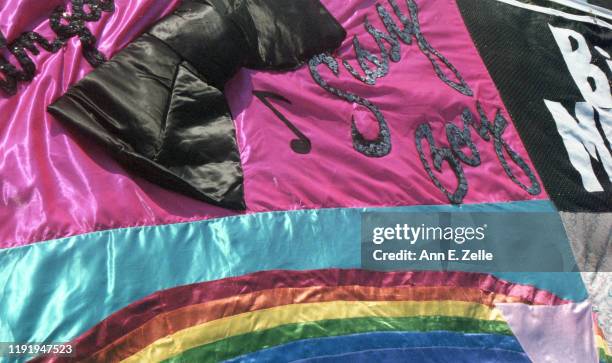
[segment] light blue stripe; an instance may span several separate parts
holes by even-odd
[[[152,227],[141,227],[99,232],[0,251],[0,341],[62,342],[71,340],[119,309],[156,291],[182,285],[241,275],[263,270],[283,269],[302,270],[333,268],[360,268],[360,213],[366,211],[428,212],[477,211],[556,211],[551,203],[544,200],[512,203],[453,206],[426,206],[391,208],[347,209],[329,209],[263,213],[198,222]],[[568,299],[583,300],[587,295],[579,274],[565,273],[501,273],[496,275],[507,280],[535,285]]]

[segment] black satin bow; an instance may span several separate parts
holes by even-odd
[[[337,48],[345,37],[344,30],[317,0],[193,0],[183,2],[179,9],[153,27],[110,60],[75,85],[48,109],[52,114],[102,143],[129,169],[162,186],[226,208],[244,209],[243,176],[233,121],[223,93],[224,84],[242,67],[280,71],[294,69],[316,54]]]

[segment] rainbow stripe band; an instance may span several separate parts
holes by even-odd
[[[143,361],[154,362],[161,361],[180,354],[185,351],[222,340],[230,336],[245,334],[255,331],[260,331],[288,324],[307,323],[328,320],[375,317],[391,318],[414,317],[448,317],[465,318],[506,323],[498,310],[481,304],[457,301],[334,301],[331,302],[296,304],[249,312],[215,320],[184,329],[156,341],[144,349],[124,360],[124,362],[139,362]]]
[[[534,304],[561,304],[566,302],[553,294],[533,287],[509,283],[487,274],[460,272],[375,272],[359,270],[346,270],[331,269],[308,271],[270,271],[174,288],[158,292],[143,299],[114,314],[74,341],[78,359],[94,356],[98,360],[123,359],[167,334],[167,329],[160,328],[156,321],[171,321],[174,329],[183,329],[195,324],[223,317],[231,313],[237,313],[284,304],[336,300],[395,300],[400,299],[409,300],[438,299],[472,301],[488,305],[494,302],[513,301]],[[273,301],[273,305],[253,304],[258,301]],[[231,303],[232,309],[222,308],[223,301]],[[244,310],[239,310],[237,304],[242,298]],[[283,288],[285,300],[279,299]],[[224,313],[214,315],[214,308]],[[262,296],[272,296],[272,298],[262,300]],[[189,312],[188,319],[180,318]],[[392,289],[385,294],[385,289]],[[395,298],[391,295],[400,294]]]
[[[479,303],[490,306],[494,301],[504,302],[512,299],[502,295],[489,294],[475,289],[444,287],[406,287],[380,288],[356,286],[291,288],[265,290],[217,300],[206,303],[192,305],[156,316],[138,329],[127,334],[95,354],[96,360],[101,361],[119,360],[126,357],[121,356],[120,352],[133,350],[138,348],[143,349],[148,345],[170,333],[168,327],[175,331],[188,328],[195,325],[237,314],[293,304],[300,304],[316,302],[349,301],[413,301],[436,300],[450,300]]]
[[[229,359],[245,354],[258,351],[267,347],[276,346],[290,342],[298,342],[303,339],[348,335],[357,333],[402,331],[407,332],[425,332],[446,331],[472,334],[507,335],[513,339],[509,328],[506,323],[499,321],[489,321],[458,317],[430,316],[432,317],[409,317],[391,318],[379,317],[325,320],[306,323],[289,324],[270,329],[232,337],[186,351],[167,360],[167,362],[212,362]]]

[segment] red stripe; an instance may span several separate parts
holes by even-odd
[[[72,343],[78,359],[89,356],[129,332],[138,328],[157,315],[190,305],[257,291],[278,288],[324,286],[347,286],[352,285],[382,287],[413,286],[452,286],[479,289],[483,291],[515,297],[526,303],[542,305],[555,305],[569,302],[549,292],[530,286],[511,283],[490,275],[481,273],[432,271],[398,272],[379,272],[355,270],[326,269],[328,270],[296,271],[278,270],[254,273],[248,275],[182,286],[157,292],[131,304],[125,308],[113,314],[76,339]],[[45,360],[59,362],[63,359],[53,357]],[[45,359],[36,359],[33,361],[42,361]]]

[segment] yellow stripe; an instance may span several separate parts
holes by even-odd
[[[464,317],[482,320],[489,320],[504,321],[500,312],[496,309],[477,303],[456,301],[334,301],[319,303],[294,304],[240,314],[208,322],[179,331],[156,341],[134,355],[127,358],[122,362],[158,362],[172,357],[190,349],[237,335],[264,330],[288,324],[303,323],[333,319],[344,319],[366,317],[390,317],[431,316]]]
[[[603,349],[606,355],[610,356],[611,355],[612,355],[609,347],[607,343],[601,335],[597,335],[596,333],[596,347],[599,349]]]

